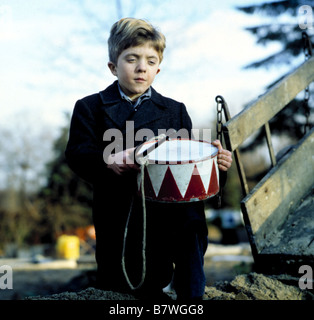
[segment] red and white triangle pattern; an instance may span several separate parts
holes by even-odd
[[[184,202],[204,200],[217,194],[219,190],[219,172],[216,157],[207,160],[195,163],[166,165],[154,164],[149,164],[145,169],[144,180],[145,198],[152,200],[163,202]],[[138,189],[141,194],[141,188],[140,184],[141,178],[139,173],[138,180]]]

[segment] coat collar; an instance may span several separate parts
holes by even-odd
[[[135,128],[143,127],[148,123],[156,120],[160,118],[164,115],[164,110],[168,108],[167,103],[165,98],[157,92],[151,87],[152,91],[150,101],[154,103],[145,104],[145,106],[139,108],[137,112],[135,112],[132,106],[128,102],[121,98],[118,87],[118,81],[116,81],[108,87],[104,91],[99,92],[101,100],[103,105],[103,109],[115,124],[121,129],[123,129],[125,125],[125,121],[130,120],[135,120]]]
[[[102,102],[105,105],[107,105],[118,102],[122,99],[121,98],[118,88],[118,81],[116,81],[113,83],[104,90],[99,92]]]
[[[119,92],[118,86],[118,82],[117,80],[114,82],[104,90],[99,92],[102,102],[105,105],[116,103],[121,101],[121,96]],[[161,109],[167,108],[167,105],[163,96],[158,93],[152,86],[151,88],[152,92],[151,96],[151,100],[158,105]]]

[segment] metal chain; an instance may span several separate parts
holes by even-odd
[[[224,99],[220,96],[216,96],[215,101],[216,99],[217,105],[217,117],[216,128],[217,134],[217,138],[222,144],[222,129],[223,125],[222,120],[222,111],[224,107]],[[220,189],[219,192],[216,197],[216,207],[217,209],[221,208],[222,202],[222,188],[220,185]]]
[[[220,99],[218,99],[219,96],[216,97],[217,107],[217,120],[216,124],[217,138],[221,143],[222,135],[222,117],[223,101]]]
[[[304,134],[305,134],[311,129],[310,118],[310,108],[308,102],[310,97],[310,93],[309,88],[308,86],[305,90],[304,100],[303,102],[303,106],[305,114],[306,122],[305,120],[304,129]]]
[[[310,109],[309,105],[310,93],[309,87],[308,85],[305,89],[304,95],[303,108],[305,113],[305,117],[304,134],[305,134],[311,129],[310,118]],[[304,49],[305,61],[307,61],[312,55],[312,47],[310,39],[306,32],[302,32],[302,37],[304,41]]]

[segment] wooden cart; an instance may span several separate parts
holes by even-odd
[[[297,273],[301,265],[309,265],[314,267],[314,198],[313,194],[314,182],[314,128],[307,133],[292,149],[277,162],[272,145],[271,136],[268,121],[281,110],[314,80],[314,56],[284,78],[273,88],[234,117],[225,123],[223,127],[223,132],[227,148],[233,151],[237,166],[243,193],[243,198],[241,202],[241,208],[257,269],[264,272],[277,272]],[[270,156],[272,164],[272,168],[253,189],[249,190],[239,152],[237,148],[250,136],[256,131],[264,126]]]

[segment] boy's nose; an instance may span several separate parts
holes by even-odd
[[[146,63],[144,61],[140,61],[137,66],[137,67],[136,71],[139,72],[145,72],[146,70]]]

